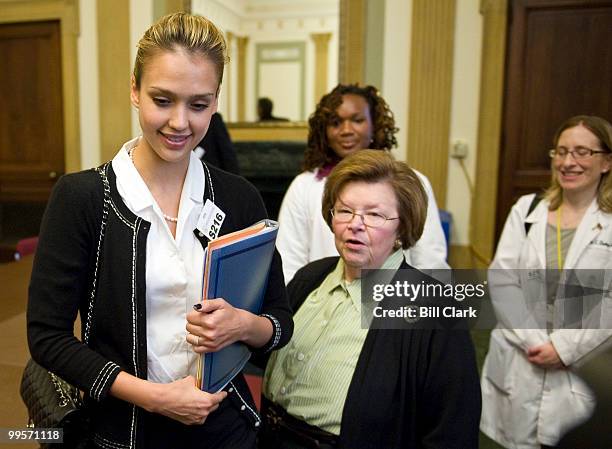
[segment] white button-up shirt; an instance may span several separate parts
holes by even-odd
[[[204,256],[202,245],[198,242],[193,233],[203,208],[203,197],[205,186],[204,170],[199,159],[192,152],[182,191],[175,237],[173,237],[161,210],[147,186],[130,159],[128,150],[136,146],[140,138],[135,138],[124,145],[112,161],[112,166],[117,178],[118,191],[128,208],[135,214],[151,224],[147,239],[146,266],[146,306],[148,379],[153,382],[168,383],[196,373],[198,357],[186,339],[186,313],[201,299]]]

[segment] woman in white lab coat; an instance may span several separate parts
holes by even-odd
[[[593,411],[596,399],[586,384],[574,374],[574,368],[609,340],[612,333],[608,314],[611,299],[600,294],[587,295],[583,293],[577,300],[567,291],[567,284],[590,282],[596,287],[609,284],[612,265],[612,178],[608,175],[612,165],[612,126],[603,119],[593,116],[576,116],[566,121],[556,133],[551,154],[552,182],[541,201],[535,205],[533,194],[521,197],[513,207],[505,225],[489,274],[493,302],[500,323],[491,335],[489,352],[485,361],[481,383],[483,398],[481,430],[504,447],[525,449],[554,447],[565,432],[587,419]],[[599,269],[587,272],[569,269]]]

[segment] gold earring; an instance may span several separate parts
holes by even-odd
[[[394,245],[394,249],[396,250],[402,247],[402,241],[398,238],[397,240],[396,238]]]

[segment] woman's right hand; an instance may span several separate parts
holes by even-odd
[[[167,384],[158,384],[160,388],[160,393],[157,400],[151,411],[161,414],[187,425],[194,425],[203,424],[209,415],[219,407],[219,403],[228,395],[224,391],[213,394],[202,391],[195,386],[195,377],[189,376],[183,379]]]
[[[548,342],[541,345],[530,347],[527,352],[528,361],[537,366],[543,369],[560,369],[565,367],[565,366],[560,358],[558,353],[552,342]]]

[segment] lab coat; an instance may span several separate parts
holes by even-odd
[[[599,306],[585,311],[581,329],[557,329],[548,334],[546,330],[546,284],[542,270],[546,269],[546,255],[545,251],[548,201],[542,200],[527,218],[527,212],[535,195],[522,196],[513,207],[506,222],[495,257],[490,267],[489,278],[492,301],[498,315],[499,324],[491,335],[490,345],[483,369],[481,384],[483,399],[481,430],[504,447],[520,449],[539,449],[541,444],[554,446],[565,432],[587,419],[592,413],[595,406],[595,398],[591,390],[574,372],[575,367],[609,342],[612,333],[610,323],[610,293],[586,296],[581,301],[599,301]],[[587,210],[575,233],[564,263],[563,277],[572,269],[601,269],[599,279],[593,281],[593,285],[610,284],[609,274],[612,270],[612,215],[601,212],[595,199]],[[566,368],[544,370],[529,362],[526,355],[527,348],[552,342]],[[588,283],[594,271],[577,271],[582,286]],[[558,293],[554,316],[559,317],[562,299]],[[525,222],[531,223],[529,234],[525,236]]]

